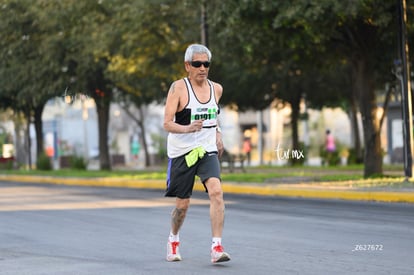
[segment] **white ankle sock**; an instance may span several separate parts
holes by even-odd
[[[213,248],[218,245],[221,245],[222,238],[218,237],[213,237],[212,240],[212,248]]]
[[[178,235],[175,235],[171,232],[170,231],[169,240],[171,242],[179,242],[179,233],[176,234]]]

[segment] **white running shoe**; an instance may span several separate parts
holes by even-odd
[[[167,253],[166,260],[170,262],[176,261],[180,261],[182,260],[181,256],[179,252],[179,242],[172,242],[168,241],[167,246]]]
[[[211,251],[211,262],[214,263],[229,261],[230,260],[230,256],[228,253],[224,252],[224,250],[223,246],[219,245],[216,245]]]

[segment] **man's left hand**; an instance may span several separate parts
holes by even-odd
[[[220,158],[222,155],[224,151],[224,146],[222,140],[221,133],[217,132],[216,135],[216,143],[218,151],[218,157]]]

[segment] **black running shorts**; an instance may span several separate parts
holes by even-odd
[[[192,194],[196,174],[200,178],[207,193],[208,191],[204,183],[210,178],[213,177],[220,179],[220,165],[217,153],[207,153],[192,166],[188,167],[185,160],[185,155],[175,158],[169,159],[167,174],[167,187],[165,195],[167,197],[190,198]]]

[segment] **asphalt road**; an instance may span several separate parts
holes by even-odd
[[[0,275],[76,274],[256,274],[414,274],[414,204],[384,203],[268,197],[226,194],[227,209],[223,245],[233,258],[229,263],[211,264],[209,255],[210,243],[210,225],[208,215],[208,202],[206,194],[198,192],[194,194],[194,199],[181,233],[181,253],[184,261],[171,263],[165,261],[165,249],[173,200],[163,197],[162,191],[119,188],[89,187],[0,182]]]

